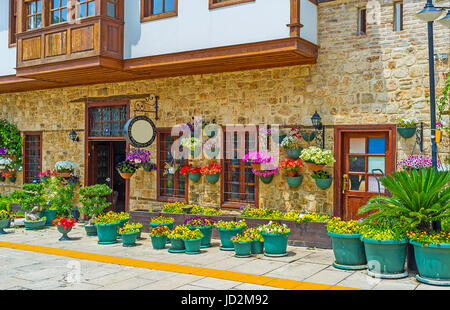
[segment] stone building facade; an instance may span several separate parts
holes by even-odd
[[[187,122],[193,116],[197,115],[207,119],[215,118],[218,124],[277,124],[311,126],[311,117],[317,110],[326,126],[325,148],[334,150],[334,126],[354,124],[395,124],[399,117],[412,116],[424,123],[424,155],[431,156],[428,60],[428,51],[426,25],[413,15],[423,8],[424,1],[404,0],[404,31],[393,31],[393,1],[337,1],[318,3],[319,52],[316,64],[210,74],[183,76],[157,79],[57,88],[24,92],[0,94],[0,117],[16,124],[21,131],[42,131],[42,169],[52,169],[57,160],[70,160],[78,163],[81,180],[85,180],[85,103],[76,99],[87,97],[104,97],[154,93],[160,97],[160,119],[154,122],[159,129]],[[290,189],[281,173],[269,184],[259,183],[259,207],[287,210],[298,210],[333,214],[334,191],[333,186],[324,191],[317,188],[307,169],[303,168],[304,181],[298,189]],[[157,173],[140,171],[132,177],[129,186],[129,209],[149,209],[161,206],[164,202],[157,201]],[[212,185],[203,178],[197,183],[189,182],[189,202],[211,207],[220,207],[220,182]],[[435,24],[435,53],[450,53],[450,30]],[[405,139],[396,135],[396,159],[401,160],[412,153],[421,154],[413,139]],[[367,10],[367,35],[357,35],[357,11],[364,6]],[[435,68],[439,94],[443,84],[442,73],[449,71],[449,62],[438,61]],[[439,157],[442,162],[450,152],[449,137],[444,135],[442,142],[438,144]],[[16,185],[7,183],[0,185],[0,192],[9,192],[23,182],[20,173]],[[68,134],[73,128],[78,134],[80,142],[71,142]],[[157,150],[155,142],[149,149],[156,156]],[[333,174],[333,166],[325,169]],[[310,143],[304,141],[305,148]]]

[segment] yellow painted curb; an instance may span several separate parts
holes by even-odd
[[[336,286],[313,283],[258,275],[200,267],[149,261],[137,259],[107,255],[85,252],[56,248],[35,245],[7,242],[0,241],[0,247],[29,251],[74,258],[113,264],[142,268],[203,276],[234,281],[268,286],[285,289],[306,290],[334,290],[338,289],[351,290],[356,290],[353,288]]]

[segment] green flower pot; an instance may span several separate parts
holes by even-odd
[[[325,190],[329,188],[331,186],[332,182],[332,178],[328,178],[330,179],[315,179],[316,184],[320,189]]]
[[[294,149],[290,148],[286,148],[286,152],[289,159],[293,159],[295,160],[299,159],[300,153],[301,155],[302,148]]]
[[[185,245],[183,239],[179,238],[172,238],[174,239],[170,239],[171,246],[168,251],[168,252],[173,253],[184,253],[185,251]]]
[[[152,230],[154,227],[158,227],[160,225],[164,226],[168,226],[170,230],[173,230],[174,224],[174,222],[170,222],[172,223],[159,224],[155,223],[150,223],[149,225]]]
[[[98,244],[110,244],[117,243],[118,228],[119,222],[111,224],[95,224],[96,228],[97,228]]]
[[[415,258],[419,275],[415,275],[418,281],[429,284],[445,286],[450,286],[450,243],[432,244],[425,246],[421,243],[410,239],[410,242],[414,247]]]
[[[25,229],[28,230],[37,230],[41,229],[45,227],[46,219],[41,219],[43,220],[33,221],[24,221]]]
[[[303,180],[303,176],[301,174],[300,176],[292,177],[285,176],[288,184],[291,188],[296,188],[300,186],[301,185]]]
[[[401,137],[402,136],[404,138],[410,138],[415,135],[416,131],[416,127],[397,127],[397,130]]]
[[[240,227],[238,228],[234,228],[229,230],[225,229],[222,229],[218,228],[217,230],[219,231],[221,243],[222,245],[219,250],[229,251],[233,251],[234,249],[234,245],[230,238],[236,235],[241,233],[244,229],[244,227]]]
[[[6,232],[2,229],[7,228],[8,228],[10,221],[9,217],[8,219],[0,220],[0,234],[6,234]]]
[[[259,178],[261,181],[262,182],[265,184],[270,184],[272,181],[274,177],[274,175],[273,174],[269,175],[264,177],[265,176],[259,176]]]
[[[132,233],[122,233],[121,235],[122,239],[122,243],[123,247],[131,247],[136,245],[136,241],[138,236],[138,232],[134,232]]]
[[[194,182],[198,182],[199,181],[201,177],[201,173],[189,173],[189,179]]]
[[[265,243],[257,240],[253,240],[251,246],[251,253],[254,254],[263,254],[264,244]]]
[[[15,183],[17,179],[17,177],[8,177],[8,179],[11,183]]]
[[[187,226],[192,230],[199,229],[202,233],[203,234],[203,238],[201,238],[201,248],[204,248],[211,247],[212,231],[212,226],[198,227]]]
[[[68,233],[72,230],[72,227],[69,227],[66,231],[62,225],[57,225],[57,229],[62,235],[62,237],[58,240],[61,241],[65,241],[72,240],[68,237]]]
[[[408,241],[407,239],[397,240],[378,240],[366,238],[363,237],[362,240],[364,244],[366,259],[367,257],[367,271],[368,275],[378,278],[394,279],[407,277],[409,272],[405,271],[406,254]]]
[[[308,142],[313,140],[316,136],[316,132],[314,131],[310,133],[303,133],[301,134],[303,139]]]
[[[84,226],[87,236],[97,236],[97,229],[95,225],[84,225]]]
[[[188,254],[198,254],[200,253],[201,241],[202,239],[200,238],[198,239],[183,239],[183,240],[185,244],[185,253]]]
[[[165,235],[161,236],[151,236],[151,241],[153,248],[158,250],[163,249],[164,249],[167,242],[167,236]]]
[[[125,224],[129,221],[129,217],[128,219],[119,219],[119,223],[118,228],[117,238],[122,238],[122,236],[119,231],[119,228],[123,228]]]
[[[361,234],[343,234],[328,232],[328,235],[331,237],[333,250],[335,257],[335,261],[333,265],[335,268],[347,270],[352,270],[367,269],[367,262],[364,249],[364,246],[361,240]]]
[[[275,233],[276,234],[261,232],[262,237],[263,235],[264,241],[264,248],[265,250],[264,255],[267,256],[275,256],[273,257],[287,256],[287,251],[286,253],[289,232],[285,234],[281,234]]]
[[[213,174],[211,175],[207,174],[205,175],[207,180],[210,184],[214,184],[218,182],[220,178],[220,173],[215,173],[217,174]]]
[[[252,243],[251,241],[248,242],[233,242],[235,251],[235,256],[243,258],[244,257],[251,257]]]
[[[4,177],[0,176],[0,182],[5,182],[6,181],[6,177]]]
[[[46,226],[51,226],[52,224],[52,219],[53,221],[56,217],[57,211],[56,209],[47,209],[49,210],[45,210],[41,211],[39,216],[42,217],[46,217],[45,227]]]

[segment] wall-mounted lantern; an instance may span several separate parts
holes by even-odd
[[[78,137],[76,132],[74,132],[76,131],[72,129],[69,134],[70,139],[74,142],[78,142],[79,141],[79,137]]]
[[[317,133],[321,132],[321,135],[317,134],[316,135],[315,139],[317,144],[322,147],[323,150],[325,147],[325,126],[322,124],[320,115],[319,115],[316,110],[315,112],[311,118],[312,124],[315,129],[316,134]]]

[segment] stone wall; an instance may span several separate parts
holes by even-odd
[[[57,160],[72,160],[80,165],[80,177],[84,179],[84,103],[70,101],[84,97],[100,97],[149,93],[157,93],[160,97],[160,120],[155,122],[157,127],[168,127],[187,122],[194,114],[207,119],[215,118],[219,124],[282,124],[311,126],[311,115],[317,110],[327,128],[326,148],[332,149],[334,140],[332,126],[338,124],[394,124],[399,117],[414,116],[425,123],[425,135],[424,154],[430,156],[428,55],[426,26],[413,15],[424,6],[424,1],[404,1],[404,31],[392,31],[393,1],[335,1],[319,4],[319,52],[317,64],[217,74],[209,74],[55,89],[0,95],[0,118],[7,118],[23,131],[43,131],[43,169],[51,169]],[[333,196],[332,187],[325,191],[318,189],[305,167],[302,173],[304,177],[303,183],[296,191],[289,188],[283,175],[277,175],[270,185],[259,183],[259,206],[284,210],[302,210],[333,213]],[[150,173],[139,171],[130,181],[130,208],[135,209],[146,209],[161,205],[156,199],[157,180],[155,171]],[[189,202],[215,207],[220,207],[220,184],[210,185],[203,177],[200,183],[189,183]],[[435,24],[435,53],[450,53],[448,39],[450,35],[449,30]],[[356,36],[358,7],[366,7],[368,11],[367,35]],[[406,140],[397,136],[397,159],[403,159],[413,151],[414,139]],[[435,64],[438,87],[442,87],[442,72],[448,72],[449,61]],[[438,146],[441,161],[449,152],[449,139],[446,135]],[[68,134],[72,128],[77,130],[80,142],[71,142]],[[149,148],[156,157],[156,144]],[[326,167],[328,171],[332,172],[332,167]],[[414,153],[420,153],[417,146]],[[19,175],[18,184],[22,181]]]

